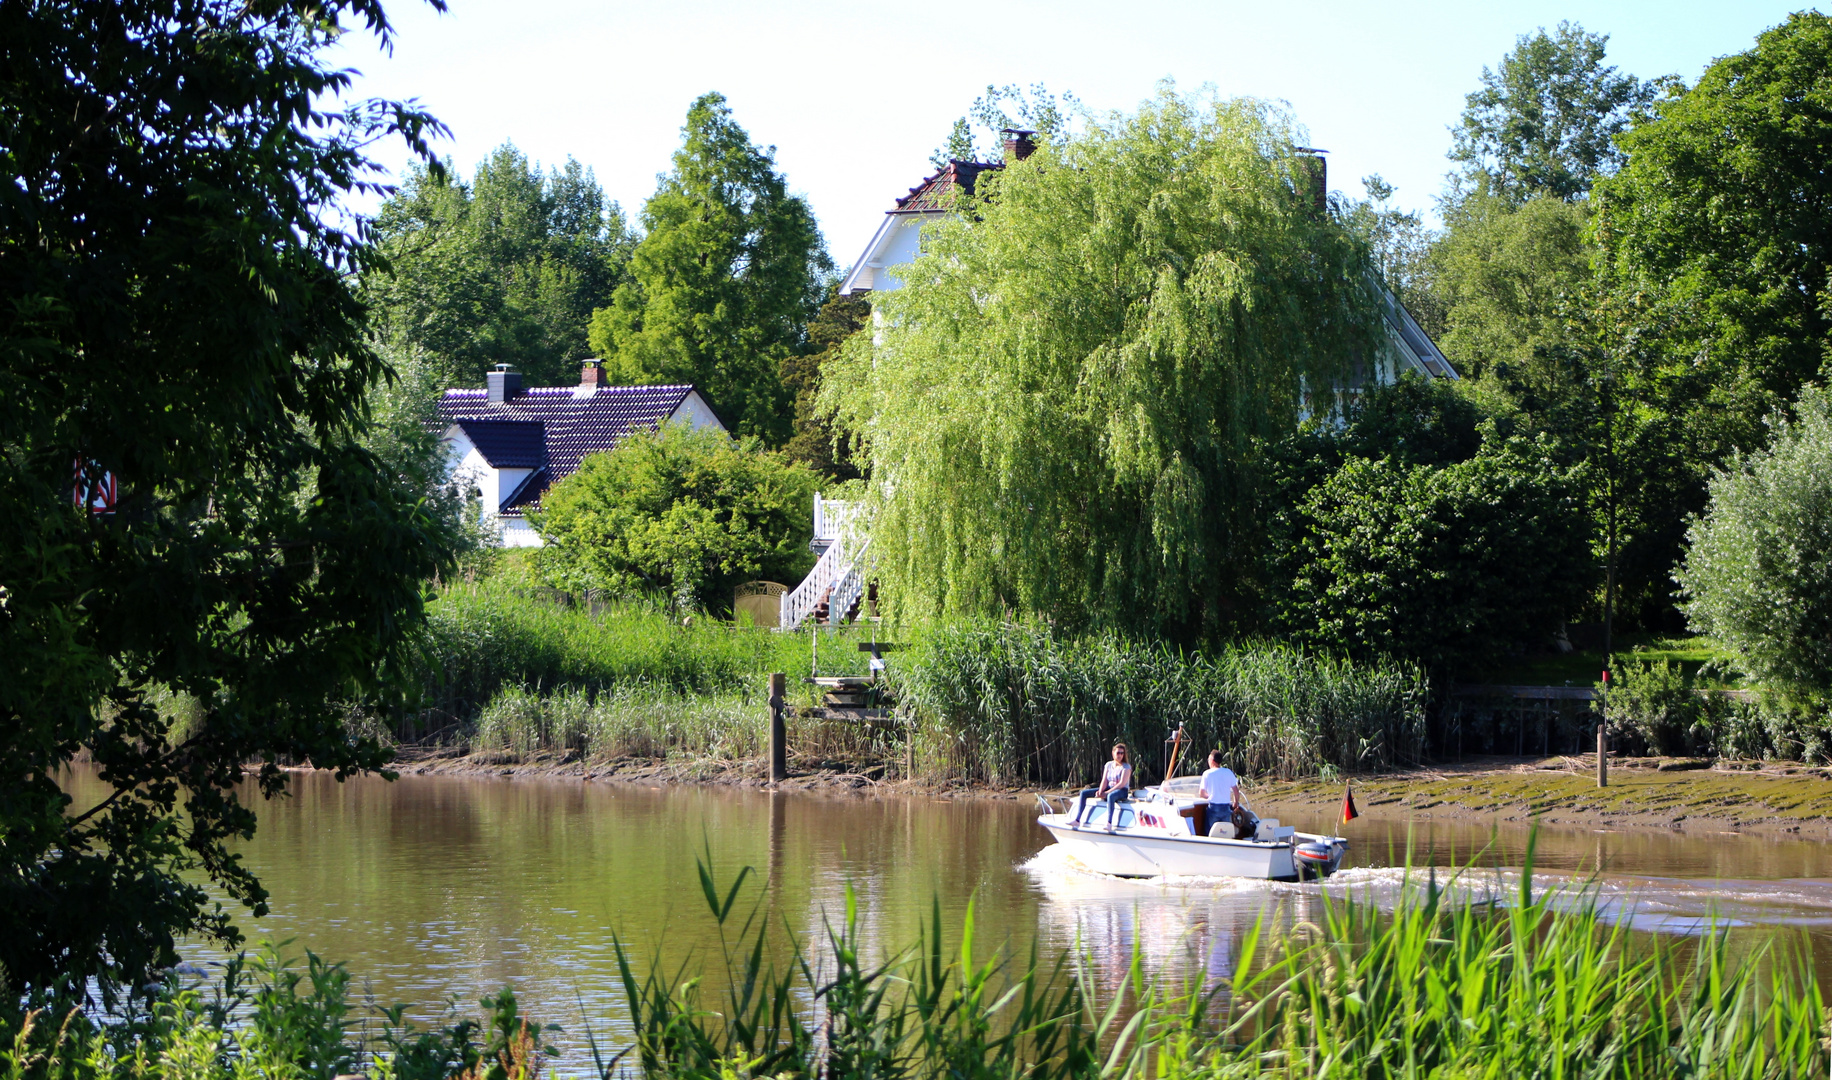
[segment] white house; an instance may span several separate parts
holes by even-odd
[[[920,252],[922,227],[952,212],[958,192],[970,195],[985,171],[1003,168],[1003,164],[951,160],[895,202],[840,286],[839,294],[854,297],[901,288],[896,268],[915,259]],[[856,611],[867,586],[870,538],[851,527],[850,507],[815,496],[815,549],[821,557],[806,579],[782,599],[780,626],[789,630],[809,618],[839,621]],[[1460,375],[1390,290],[1382,289],[1387,348],[1346,389],[1353,392],[1369,381],[1388,385],[1409,369],[1430,378],[1458,379]],[[1032,131],[1006,130],[1004,160],[1022,161],[1034,150]],[[1316,157],[1320,205],[1328,184],[1321,156]]]
[[[542,540],[525,517],[551,485],[573,474],[588,454],[612,449],[632,431],[653,431],[665,423],[686,423],[695,429],[726,426],[694,386],[605,386],[599,360],[585,360],[578,387],[522,388],[520,375],[504,363],[486,375],[487,388],[446,390],[436,412],[451,478],[480,492],[481,518],[495,521],[504,547],[540,547]]]
[[[894,268],[915,259],[920,250],[921,227],[950,213],[957,191],[971,195],[980,176],[988,170],[1003,169],[1003,164],[951,160],[896,202],[840,286],[840,295],[859,296],[869,292],[886,292],[902,287]],[[1377,384],[1391,384],[1403,371],[1414,371],[1429,378],[1457,379],[1460,375],[1391,291],[1383,289],[1388,348],[1376,360],[1368,374]],[[1024,160],[1035,149],[1028,131],[1007,130],[1003,149],[1006,160]],[[1317,182],[1326,188],[1326,173],[1318,156]]]

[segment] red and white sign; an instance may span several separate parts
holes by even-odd
[[[115,477],[95,463],[78,461],[75,467],[75,482],[73,490],[73,499],[77,506],[86,506],[92,513],[111,514],[115,512],[118,495],[118,486]]]

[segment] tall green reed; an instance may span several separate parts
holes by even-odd
[[[938,911],[916,945],[871,963],[861,957],[854,894],[818,961],[790,936],[788,965],[773,964],[767,912],[755,906],[740,921],[731,914],[747,874],[721,889],[701,863],[702,891],[719,929],[719,955],[636,979],[626,945],[616,943],[624,989],[637,1032],[631,1055],[645,1078],[800,1076],[1064,1080],[1152,1076],[1164,1080],[1417,1080],[1485,1077],[1536,1080],[1811,1080],[1826,1077],[1832,1020],[1802,948],[1759,946],[1739,952],[1721,927],[1689,940],[1638,934],[1604,916],[1591,893],[1534,894],[1530,862],[1517,893],[1508,904],[1485,903],[1409,875],[1392,908],[1325,895],[1322,920],[1280,929],[1265,915],[1247,932],[1233,976],[1212,989],[1158,985],[1143,972],[1136,952],[1124,991],[1100,1006],[1068,956],[1054,964],[978,956],[970,908],[955,952],[944,947]],[[708,974],[721,977],[722,995],[707,991]]]
[[[1326,902],[1322,919],[1270,938],[1257,926],[1234,977],[1228,1013],[1211,1044],[1160,1061],[1160,1076],[1367,1078],[1498,1077],[1556,1080],[1824,1077],[1832,1044],[1832,1023],[1802,938],[1735,953],[1727,930],[1713,927],[1692,940],[1642,935],[1603,917],[1593,891],[1534,895],[1531,846],[1516,897],[1505,905],[1453,901],[1453,892],[1411,880],[1390,912],[1357,902]]]
[[[1406,665],[1360,665],[1275,644],[1233,647],[1214,653],[1188,653],[1107,634],[1070,639],[1035,625],[985,622],[938,625],[921,636],[913,653],[894,669],[899,700],[916,719],[919,756],[926,771],[997,782],[1057,782],[1075,778],[1102,760],[1114,740],[1129,742],[1147,772],[1161,771],[1160,746],[1180,724],[1192,753],[1183,766],[1193,767],[1196,753],[1218,746],[1236,770],[1285,777],[1313,774],[1326,767],[1346,771],[1392,767],[1424,756],[1426,683],[1422,670]]]
[[[716,927],[717,953],[639,969],[627,942],[613,942],[631,1035],[628,1047],[610,1054],[592,1036],[590,1072],[602,1079],[866,1078],[872,1080],[1469,1080],[1476,1077],[1539,1080],[1826,1080],[1832,1018],[1799,938],[1752,945],[1717,927],[1688,939],[1640,934],[1605,916],[1590,893],[1535,891],[1530,860],[1511,898],[1409,876],[1389,905],[1323,894],[1321,918],[1286,928],[1264,915],[1244,936],[1233,973],[1213,988],[1153,980],[1135,951],[1124,987],[1103,1003],[1071,953],[1052,961],[979,943],[971,905],[950,941],[936,905],[916,943],[872,958],[862,943],[858,898],[849,888],[843,914],[813,947],[779,924],[760,894],[741,904],[751,871],[724,885],[700,862],[701,893]],[[100,1022],[76,1009],[17,1010],[0,1000],[0,1080],[427,1080],[537,1080],[546,1029],[527,1021],[508,989],[483,999],[484,1019],[421,1030],[403,1021],[400,1006],[357,1017],[344,968],[309,956],[304,971],[271,953],[247,966],[235,962],[216,988],[171,986],[142,1014]]]
[[[754,693],[769,672],[782,671],[794,677],[809,673],[814,659],[808,633],[787,634],[738,626],[710,617],[684,618],[662,607],[631,601],[589,611],[520,592],[504,583],[488,582],[446,586],[431,606],[421,645],[425,716],[420,733],[472,720],[505,688],[521,687],[544,695],[563,690],[591,693],[625,687],[643,688],[644,692],[693,696]],[[851,673],[864,670],[864,659],[853,643],[862,631],[855,630],[822,644],[818,658],[824,672]]]

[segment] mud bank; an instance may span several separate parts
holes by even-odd
[[[1764,832],[1832,840],[1832,770],[1781,763],[1713,763],[1692,759],[1629,759],[1611,762],[1608,787],[1597,787],[1593,762],[1574,758],[1495,759],[1397,774],[1350,777],[1358,811],[1369,817],[1396,819],[1481,819],[1574,826],[1676,830],[1691,832]],[[1318,812],[1341,806],[1344,783],[1312,781],[1262,782],[1254,786],[1256,804]]]
[[[1557,758],[1492,758],[1399,773],[1349,777],[1360,814],[1375,819],[1472,819],[1593,827],[1680,830],[1695,832],[1756,831],[1832,840],[1832,769],[1780,763],[1713,763],[1692,759],[1612,759],[1609,786],[1598,789],[1589,759]],[[906,779],[886,764],[794,759],[789,780],[771,785],[763,760],[661,760],[642,758],[587,760],[564,754],[465,753],[454,749],[403,748],[393,768],[405,773],[661,785],[684,784],[754,787],[866,796],[891,794],[1007,800],[1073,794],[1076,787],[997,786],[956,780]],[[1343,798],[1343,781],[1253,781],[1246,786],[1256,809],[1333,815]]]

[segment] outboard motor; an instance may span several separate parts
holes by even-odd
[[[1294,846],[1293,861],[1301,880],[1323,880],[1336,870],[1347,847],[1346,841],[1337,840],[1333,842],[1313,841]]]

